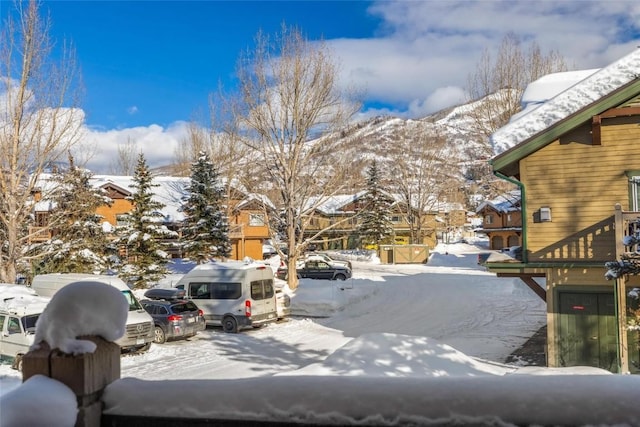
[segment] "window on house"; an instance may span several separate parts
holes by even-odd
[[[630,211],[640,211],[640,175],[630,176],[629,180],[630,186],[629,192],[630,194]]]
[[[265,225],[264,216],[263,214],[249,214],[249,226],[263,226]]]
[[[394,223],[400,223],[401,221],[401,216],[396,215],[392,215],[394,216],[391,216],[391,222]]]
[[[510,222],[511,222],[512,218],[511,214],[507,214],[507,221]]]
[[[484,222],[487,224],[493,224],[493,216],[491,215],[486,215],[484,218]]]

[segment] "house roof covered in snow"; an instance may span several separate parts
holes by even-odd
[[[531,105],[492,135],[491,140],[496,157],[491,160],[493,169],[507,175],[515,175],[518,161],[548,144],[580,124],[588,122],[594,116],[614,107],[620,106],[640,93],[640,79],[638,75],[640,68],[640,48],[608,66],[596,71],[588,70],[562,76],[550,76],[532,83],[525,93]],[[568,87],[549,99],[549,94],[568,85]],[[572,78],[579,78],[583,79],[572,85]],[[538,106],[530,101],[538,99]]]
[[[481,203],[476,210],[477,213],[481,212],[487,208],[492,209],[498,212],[507,213],[521,210],[520,204],[521,198],[521,194],[520,190],[515,190],[499,196],[492,200]]]
[[[166,222],[178,222],[184,220],[184,215],[182,211],[182,198],[187,195],[187,189],[190,183],[190,178],[186,177],[156,176],[152,178],[152,186],[153,200],[164,205],[159,211]],[[108,175],[93,175],[89,182],[96,188],[110,186],[114,186],[128,194],[136,193],[134,186],[134,177],[130,176]],[[38,185],[43,194],[43,199],[36,204],[35,211],[50,211],[56,207],[47,199],[47,193],[53,190],[56,184],[52,174],[41,174],[38,180]],[[240,201],[239,207],[253,201],[257,201],[273,208],[272,202],[265,196],[252,193],[247,194],[243,186],[237,187],[234,182],[233,188],[241,194],[244,199]]]

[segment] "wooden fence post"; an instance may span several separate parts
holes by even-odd
[[[43,375],[61,382],[69,387],[76,394],[78,405],[78,414],[75,427],[96,427],[100,426],[102,411],[101,395],[106,386],[115,380],[120,378],[120,365],[121,349],[117,344],[106,341],[100,337],[81,337],[96,343],[97,347],[95,353],[88,353],[75,356],[66,354],[56,350],[51,351],[46,343],[42,343],[41,348],[37,350],[28,352],[23,358],[22,365],[23,382],[35,375]]]

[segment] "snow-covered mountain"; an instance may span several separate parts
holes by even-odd
[[[496,181],[490,171],[488,161],[494,154],[488,137],[483,134],[482,129],[476,122],[487,110],[487,103],[493,102],[491,109],[495,112],[505,114],[499,107],[499,103],[493,95],[483,99],[443,110],[420,119],[406,119],[390,116],[380,116],[353,124],[340,132],[340,137],[344,142],[342,146],[346,153],[352,160],[351,173],[364,175],[364,171],[374,158],[388,174],[400,158],[414,156],[421,151],[410,150],[406,148],[412,145],[426,151],[431,150],[440,161],[428,161],[429,166],[440,168],[439,173],[445,175],[452,180],[457,180],[458,188],[472,190],[485,188],[491,193],[486,181]],[[486,194],[491,197],[497,194]],[[453,187],[457,182],[452,182]]]

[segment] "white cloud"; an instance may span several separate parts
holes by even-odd
[[[175,122],[166,128],[156,125],[144,126],[106,131],[90,129],[86,130],[85,142],[94,149],[94,155],[89,161],[87,166],[95,173],[108,173],[110,166],[116,158],[119,145],[128,143],[130,141],[134,143],[138,152],[142,152],[150,167],[156,167],[171,164],[174,160],[176,149],[183,139],[188,136],[187,122]]]
[[[337,39],[328,41],[342,65],[342,81],[362,86],[367,91],[367,100],[397,106],[393,109],[377,109],[364,113],[370,115],[387,111],[406,116],[417,117],[460,102],[469,74],[474,71],[478,60],[485,49],[495,53],[506,32],[514,32],[527,44],[534,40],[544,52],[556,50],[564,57],[570,69],[581,69],[602,67],[626,55],[636,48],[640,39],[640,3],[631,0],[607,2],[546,1],[542,2],[516,1],[384,1],[374,3],[369,12],[383,20],[377,37],[368,39]],[[447,95],[452,95],[448,103]]]
[[[366,91],[366,101],[379,106],[357,114],[359,119],[378,115],[395,115],[407,118],[417,118],[460,103],[465,99],[464,88],[483,51],[496,52],[505,34],[514,31],[526,44],[534,40],[544,51],[557,50],[565,59],[569,69],[601,68],[627,55],[640,44],[640,2],[633,0],[601,2],[591,1],[466,1],[450,0],[417,1],[385,0],[374,3],[368,11],[383,21],[375,37],[364,39],[339,39],[327,40],[341,65],[341,81],[346,85],[355,85]],[[156,125],[108,131],[90,131],[89,140],[100,151],[89,163],[102,172],[117,152],[117,145],[126,142],[128,138],[136,142],[152,167],[170,163],[178,143],[186,134],[186,124],[178,122],[166,128]],[[130,114],[137,112],[137,106],[129,109]]]
[[[130,115],[134,115],[139,111],[137,106],[132,106],[127,109],[127,113]]]

